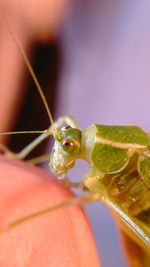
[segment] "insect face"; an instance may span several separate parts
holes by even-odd
[[[67,170],[73,167],[78,156],[80,152],[81,144],[81,132],[79,129],[73,128],[69,126],[64,126],[60,129],[60,133],[62,137],[60,140],[55,140],[55,142],[52,150],[50,162],[49,164],[52,171],[55,173],[62,179],[65,174],[66,174]]]

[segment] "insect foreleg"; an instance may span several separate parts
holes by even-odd
[[[49,134],[48,131],[45,131],[44,133],[39,136],[33,141],[18,153],[16,153],[16,158],[21,159],[23,159],[27,157],[30,153],[32,151],[43,141],[51,135],[51,131]]]
[[[51,153],[47,153],[45,154],[44,154],[40,156],[35,157],[28,160],[26,161],[29,163],[33,165],[37,165],[43,163],[47,161],[49,161]]]
[[[76,182],[71,182],[69,178],[65,176],[62,180],[61,178],[61,181],[65,186],[70,188],[81,189],[85,191],[86,191],[86,189],[84,185],[84,183],[78,182],[80,183]],[[27,162],[28,162],[34,165],[42,163],[46,161],[49,161],[50,157],[50,154],[52,153],[48,153],[46,154],[45,154],[35,158],[27,160]]]
[[[75,183],[70,181],[71,180],[67,177],[66,177],[61,180],[66,187],[80,189],[85,190],[85,188],[84,183],[76,182]]]

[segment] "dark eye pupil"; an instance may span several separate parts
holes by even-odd
[[[70,139],[64,139],[62,143],[62,145],[65,151],[67,152],[71,151],[74,145],[74,142]]]
[[[74,145],[72,144],[74,143],[70,140],[64,140],[63,142],[63,146],[67,146],[66,147]]]
[[[70,142],[69,141],[65,141],[64,144],[66,146],[70,146]]]

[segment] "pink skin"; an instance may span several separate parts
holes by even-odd
[[[3,267],[30,267],[34,266],[39,267],[53,266],[57,267],[76,266],[96,267],[99,266],[95,245],[91,231],[85,215],[83,211],[80,207],[70,207],[55,211],[49,214],[38,217],[21,224],[14,228],[0,235],[0,266]],[[55,205],[71,197],[73,195],[65,188],[55,179],[52,176],[38,168],[32,167],[25,163],[14,160],[11,160],[1,156],[0,163],[0,220],[0,227],[5,227],[10,222],[18,218],[51,206]]]

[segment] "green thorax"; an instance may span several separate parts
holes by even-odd
[[[136,126],[118,126],[100,125],[95,125],[96,129],[96,136],[112,142],[117,145],[117,143],[121,143],[122,145],[129,144],[129,148],[130,147],[135,145],[136,147],[141,146],[147,147],[148,146],[150,141],[148,136],[146,132],[141,129],[140,127]]]
[[[83,131],[84,155],[86,155],[86,158],[90,163],[93,168],[105,174],[108,173],[115,173],[124,169],[128,162],[130,157],[133,153],[133,152],[137,150],[144,149],[149,145],[149,138],[147,134],[140,128],[136,126],[117,126],[97,125],[93,125]]]

